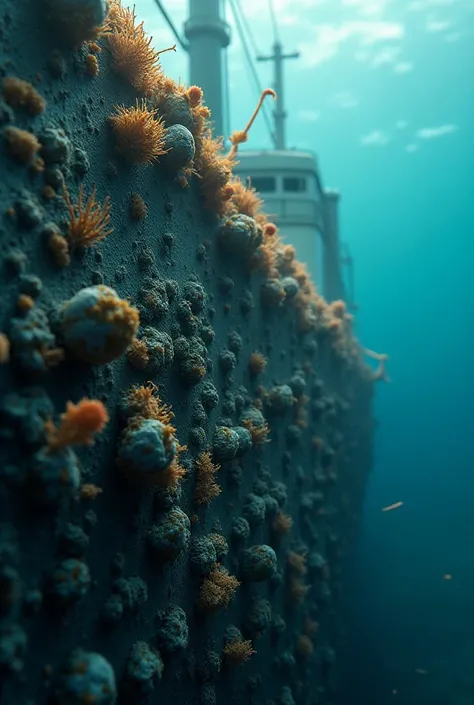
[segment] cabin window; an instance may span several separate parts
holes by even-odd
[[[258,177],[250,177],[251,187],[255,189],[260,193],[272,193],[276,191],[276,181],[275,177],[269,177],[262,176]]]
[[[305,177],[285,177],[283,180],[283,189],[285,192],[300,193],[307,191],[307,183]]]

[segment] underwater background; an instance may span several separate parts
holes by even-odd
[[[301,48],[301,59],[285,64],[288,145],[317,152],[324,184],[341,189],[341,236],[350,246],[355,262],[358,337],[365,345],[390,355],[389,373],[393,383],[377,388],[376,415],[379,421],[374,461],[356,553],[352,557],[346,584],[347,638],[339,705],[384,705],[393,701],[408,705],[467,705],[474,702],[474,567],[471,538],[474,534],[473,489],[474,432],[471,318],[474,305],[473,260],[474,185],[471,166],[474,159],[474,4],[469,0],[425,0],[397,3],[386,0],[344,0],[334,2],[276,1],[280,37],[287,52]],[[229,53],[231,131],[243,127],[255,99],[236,29]],[[258,51],[269,54],[272,40],[267,1],[241,0]],[[168,47],[171,37],[149,0],[138,0],[137,7],[158,43]],[[186,77],[186,56],[162,55],[168,74]],[[263,119],[254,124],[250,148],[271,147]],[[179,27],[186,14],[186,1],[167,2]],[[272,84],[270,67],[258,65],[264,86]],[[400,500],[405,504],[394,512],[382,513],[380,508]]]

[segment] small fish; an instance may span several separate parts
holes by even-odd
[[[382,512],[386,512],[391,511],[400,507],[403,506],[404,502],[400,501],[398,501],[393,504],[382,508]]]
[[[428,675],[429,673],[429,672],[423,669],[419,668],[417,668],[415,672],[418,674],[423,675]]]
[[[447,573],[443,575],[443,579],[448,581],[452,580],[452,575],[448,573]]]

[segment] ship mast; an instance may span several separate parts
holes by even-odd
[[[224,90],[222,52],[230,43],[230,28],[221,16],[221,0],[189,0],[188,9],[189,15],[184,27],[184,32],[188,41],[189,69],[190,83],[201,86],[205,97],[205,101],[211,112],[211,117],[215,134],[220,136],[224,134],[223,115],[223,96]]]
[[[281,42],[276,38],[273,48],[273,53],[269,56],[258,56],[257,61],[261,62],[268,61],[272,61],[274,65],[274,89],[277,95],[276,106],[274,110],[274,146],[276,150],[286,150],[285,127],[285,123],[287,115],[284,106],[284,88],[283,65],[284,60],[288,59],[299,58],[300,53],[296,52],[285,54]]]

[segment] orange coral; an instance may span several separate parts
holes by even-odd
[[[6,102],[11,106],[15,108],[19,107],[24,108],[32,115],[35,116],[43,112],[47,103],[43,98],[30,83],[15,77],[5,77],[2,84],[3,90],[3,95]]]
[[[91,194],[86,203],[84,203],[84,189],[82,184],[80,185],[77,204],[73,204],[65,186],[63,190],[63,198],[66,204],[70,218],[68,236],[69,242],[72,247],[82,246],[89,247],[108,236],[114,230],[108,227],[110,220],[110,198],[107,196],[102,206],[95,200],[96,192],[96,188],[94,187]]]
[[[211,571],[201,586],[198,598],[198,607],[201,611],[210,612],[215,612],[228,606],[234,597],[236,591],[240,583],[235,577],[229,574],[227,570],[220,565],[216,564]]]
[[[255,218],[256,218],[263,204],[263,200],[259,196],[255,189],[250,186],[246,186],[239,178],[234,178],[231,182],[233,192],[231,202],[234,207],[236,212]]]
[[[299,604],[303,602],[309,590],[310,586],[303,583],[301,579],[293,576],[289,578],[288,587],[288,594],[292,602],[296,604]]]
[[[308,657],[314,652],[314,648],[313,644],[308,636],[303,634],[298,637],[296,645],[296,649],[298,654],[304,658]]]
[[[150,358],[148,348],[145,342],[136,338],[134,338],[130,347],[127,352],[127,358],[131,366],[136,369],[141,371],[145,370],[148,365]]]
[[[206,207],[219,215],[225,214],[227,205],[233,194],[233,188],[230,182],[232,174],[232,168],[236,162],[231,156],[223,154],[223,141],[213,138],[210,129],[206,129],[202,135],[200,141],[196,141],[196,153],[195,162]]]
[[[61,416],[59,425],[55,426],[52,421],[46,422],[46,429],[49,449],[52,451],[72,445],[91,445],[94,441],[94,436],[103,430],[108,421],[108,414],[102,402],[98,400],[84,398],[77,405],[71,402],[67,403],[66,410]]]
[[[6,334],[0,331],[0,364],[5,364],[9,362],[10,358],[10,341]]]
[[[186,92],[186,96],[189,102],[190,106],[194,108],[198,106],[201,102],[203,97],[203,93],[202,89],[198,86],[190,86]]]
[[[306,563],[306,553],[299,553],[292,551],[288,551],[287,556],[287,560],[290,571],[297,575],[303,575],[307,572]]]
[[[223,650],[224,659],[226,664],[232,667],[238,666],[249,660],[251,656],[258,652],[253,649],[251,640],[235,639],[226,644]]]
[[[84,61],[85,63],[85,70],[88,75],[94,77],[98,75],[99,71],[99,65],[97,57],[91,53],[86,56]]]
[[[9,155],[18,162],[24,164],[28,164],[32,162],[41,146],[35,135],[25,130],[20,129],[13,126],[7,126],[3,132],[6,148]]]
[[[251,354],[249,360],[249,369],[252,375],[256,376],[264,372],[266,368],[267,361],[264,355],[257,351],[252,353]]]
[[[120,153],[132,162],[140,164],[151,164],[168,151],[165,147],[165,127],[162,119],[158,114],[157,109],[149,109],[144,99],[141,103],[137,100],[135,107],[117,106],[115,115],[110,116],[110,121],[113,127]]]
[[[176,45],[161,51],[156,51],[152,45],[152,37],[147,37],[143,23],[136,24],[135,8],[123,8],[117,0],[113,0],[106,22],[101,34],[107,36],[109,48],[112,54],[114,69],[121,75],[140,93],[148,97],[158,88],[164,77],[159,62],[159,55],[165,51],[176,50]]]
[[[200,454],[195,461],[196,475],[196,481],[194,493],[194,500],[197,505],[209,505],[211,501],[221,493],[221,487],[215,481],[215,476],[221,466],[213,464],[209,450]]]
[[[272,529],[274,533],[279,535],[283,535],[287,533],[291,530],[293,523],[292,517],[280,511],[275,515],[272,524]]]
[[[174,433],[176,429],[170,425],[174,415],[170,407],[163,403],[157,393],[158,389],[153,383],[150,382],[145,385],[131,387],[124,395],[124,401],[132,416],[136,418],[157,419],[165,425],[171,426]]]
[[[257,426],[248,419],[242,420],[242,425],[249,431],[254,445],[259,445],[265,443],[270,442],[269,433],[270,433],[270,429],[267,423],[261,426]]]

